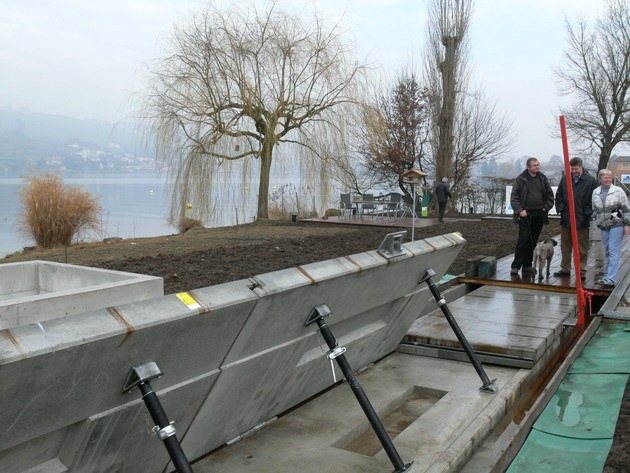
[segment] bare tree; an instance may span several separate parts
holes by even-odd
[[[453,162],[453,148],[457,107],[457,98],[466,82],[468,54],[468,38],[467,34],[473,9],[473,0],[429,0],[428,10],[429,16],[427,33],[429,48],[426,68],[433,125],[432,136],[435,165],[435,178],[437,183],[451,171]]]
[[[568,42],[562,65],[554,70],[557,80],[560,94],[575,97],[575,101],[569,106],[560,108],[560,113],[566,117],[567,127],[572,136],[585,143],[587,147],[599,153],[598,169],[606,168],[613,150],[619,143],[630,141],[630,9],[628,0],[607,0],[603,16],[599,17],[593,30],[589,30],[585,19],[580,19],[575,27],[566,19]]]
[[[377,93],[374,105],[365,109],[360,148],[360,152],[364,159],[365,166],[373,177],[373,181],[389,188],[398,187],[411,202],[411,188],[401,177],[404,172],[415,167],[422,169],[426,160],[425,147],[427,140],[427,111],[426,94],[415,75],[403,72],[397,78],[390,91]]]
[[[497,214],[502,213],[504,203],[506,199],[506,186],[512,185],[514,179],[512,177],[508,178],[490,176],[485,178],[486,185],[483,186],[484,200],[487,206],[486,213]]]
[[[484,91],[480,89],[472,93],[463,93],[459,94],[453,141],[453,158],[450,173],[452,180],[452,188],[455,198],[460,183],[469,178],[472,165],[490,158],[500,156],[508,151],[513,143],[512,123],[506,114],[498,111],[496,104],[486,101]]]
[[[237,4],[222,10],[210,3],[204,11],[194,15],[186,25],[175,28],[171,41],[173,53],[155,63],[151,70],[150,91],[145,98],[144,117],[148,122],[159,156],[166,159],[175,181],[170,222],[176,221],[184,215],[186,203],[194,200],[202,214],[212,213],[212,205],[208,203],[209,176],[226,162],[242,159],[245,167],[251,167],[251,158],[259,161],[257,219],[268,219],[269,180],[274,151],[280,144],[290,143],[316,151],[313,146],[315,130],[336,128],[337,122],[333,114],[338,108],[353,101],[353,84],[363,67],[351,59],[350,50],[337,26],[327,29],[320,16],[281,12],[272,1],[264,11],[259,11],[252,2],[247,8]]]
[[[444,176],[451,179],[454,198],[452,204],[457,200],[457,188],[470,177],[471,166],[476,162],[499,156],[509,150],[513,142],[512,123],[506,114],[499,112],[496,105],[487,100],[481,88],[472,89],[470,76],[468,32],[473,10],[473,0],[430,0],[428,34],[429,52],[425,66],[431,121],[431,140],[434,161],[432,170],[437,184]]]

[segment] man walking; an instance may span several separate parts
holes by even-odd
[[[529,158],[526,163],[527,167],[514,181],[510,199],[514,214],[514,222],[519,224],[519,233],[516,245],[514,259],[511,265],[511,274],[516,276],[521,268],[523,276],[532,276],[536,273],[532,266],[534,248],[540,235],[543,225],[548,224],[548,211],[554,206],[554,195],[546,175],[540,172],[540,162],[535,158]]]
[[[439,208],[438,219],[439,222],[443,222],[445,212],[448,198],[452,197],[450,192],[448,188],[448,177],[443,177],[441,182],[437,185],[435,191],[435,195],[437,199]]]
[[[585,279],[588,256],[589,230],[591,217],[593,213],[592,202],[592,193],[598,185],[597,180],[592,176],[584,171],[582,158],[575,157],[569,161],[573,192],[577,235],[580,266],[580,279]],[[566,277],[570,276],[572,249],[572,243],[570,213],[566,175],[561,180],[556,193],[555,200],[556,211],[561,215],[561,252],[562,256],[560,270],[554,273],[554,276]]]

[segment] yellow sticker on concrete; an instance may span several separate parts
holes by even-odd
[[[192,310],[201,308],[201,306],[189,293],[185,292],[181,293],[176,294],[176,295],[188,308]]]

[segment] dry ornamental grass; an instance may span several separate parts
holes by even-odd
[[[23,209],[18,221],[18,231],[25,237],[33,240],[39,248],[52,248],[60,246],[66,246],[91,233],[98,234],[101,227],[100,213],[101,209],[97,197],[92,196],[89,192],[77,187],[67,186],[59,175],[50,173],[25,179],[29,186],[22,189],[20,197]]]

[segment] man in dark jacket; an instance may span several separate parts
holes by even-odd
[[[445,212],[448,199],[452,196],[448,188],[448,178],[444,177],[440,183],[436,187],[435,191],[435,195],[437,199],[439,208],[438,219],[439,222],[443,222]]]
[[[592,193],[598,185],[597,180],[592,176],[584,171],[582,158],[575,157],[569,160],[573,192],[580,264],[580,277],[585,279],[588,256],[589,230],[591,217],[593,212],[592,203]],[[555,200],[556,211],[561,214],[561,251],[562,257],[560,270],[554,273],[554,276],[570,276],[572,249],[572,241],[568,194],[565,175],[561,181],[556,193]]]
[[[554,206],[554,195],[548,180],[546,176],[540,172],[540,162],[535,158],[528,158],[527,163],[527,169],[515,179],[511,194],[511,205],[514,212],[514,220],[519,226],[519,236],[516,244],[514,260],[511,265],[511,275],[518,275],[518,271],[522,268],[523,276],[532,276],[536,273],[532,266],[533,252],[542,229],[543,225],[548,224],[548,211]]]

